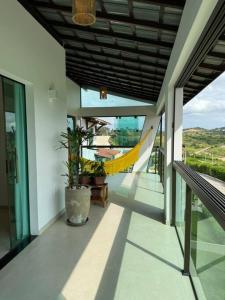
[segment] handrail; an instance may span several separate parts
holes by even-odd
[[[216,188],[196,172],[182,162],[180,161],[175,161],[173,164],[174,169],[180,174],[187,184],[196,195],[203,203],[212,214],[225,231],[225,195]]]

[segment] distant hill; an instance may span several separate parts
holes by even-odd
[[[199,127],[194,127],[192,128],[188,128],[184,129],[184,132],[194,132],[203,131],[207,131],[207,129]]]
[[[189,154],[204,153],[212,154],[216,157],[224,159],[225,155],[225,127],[218,128],[212,129],[208,129],[197,127],[193,128],[188,128],[184,130],[183,139],[183,143],[185,146],[186,150]]]

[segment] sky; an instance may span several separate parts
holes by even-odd
[[[195,97],[184,106],[183,121],[183,127],[185,128],[200,127],[208,129],[223,127],[225,127],[225,71],[215,80],[210,84]],[[99,92],[95,91],[87,90],[82,90],[82,106],[87,106],[91,107],[98,106],[112,106],[123,106],[130,105],[128,106],[146,105],[146,103],[109,95],[107,100],[99,100]],[[109,123],[114,123],[112,119],[111,122]]]
[[[214,128],[225,127],[225,71],[215,80],[203,90],[200,93],[184,106],[183,122],[184,128],[199,127],[210,129]]]

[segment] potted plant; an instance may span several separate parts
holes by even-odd
[[[96,185],[103,185],[105,181],[106,177],[106,174],[104,166],[104,162],[95,162],[94,164],[93,162],[92,168],[93,172],[92,174],[95,186]]]
[[[79,175],[81,158],[80,155],[80,147],[84,141],[90,138],[91,133],[78,126],[73,130],[69,130],[65,133],[62,133],[61,136],[62,140],[60,142],[61,147],[59,148],[64,148],[68,150],[68,160],[66,163],[67,169],[67,173],[63,175],[67,177],[67,185],[65,189],[65,198],[66,216],[67,224],[74,226],[82,225],[87,222],[90,208],[90,194],[91,196],[90,188],[79,183]]]
[[[81,172],[79,176],[80,184],[85,185],[89,185],[91,181],[91,175],[89,170],[88,169],[88,164],[89,166],[88,162],[82,159],[80,161],[80,166]]]

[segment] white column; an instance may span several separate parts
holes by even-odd
[[[164,169],[165,167],[164,175],[164,205],[165,219],[165,223],[169,225],[171,224],[172,216],[172,168],[173,160],[182,161],[182,154],[183,118],[183,88],[176,88],[175,91],[172,87],[168,88],[166,93],[165,110],[165,158]]]
[[[171,224],[172,206],[172,200],[171,202],[172,196],[172,166],[173,134],[173,123],[174,101],[174,89],[172,88],[168,88],[166,92],[165,107],[165,149],[164,172],[164,205],[165,223],[169,225]]]
[[[183,88],[176,88],[175,91],[175,100],[174,119],[174,160],[178,161],[182,161],[182,155],[183,135]]]

